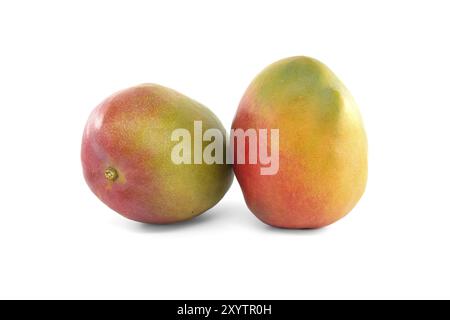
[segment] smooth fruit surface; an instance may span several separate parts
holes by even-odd
[[[314,59],[306,57],[292,57],[274,63],[261,72],[252,82],[242,98],[232,126],[233,129],[279,129],[279,172],[274,175],[260,175],[260,164],[234,164],[234,171],[242,189],[249,209],[262,221],[273,226],[287,228],[318,228],[332,223],[344,216],[354,207],[362,195],[366,185],[368,167],[367,152],[367,140],[361,117],[356,103],[342,83],[325,65]]]
[[[232,179],[231,166],[224,164],[176,164],[172,162],[171,155],[172,149],[178,142],[170,140],[174,129],[185,128],[192,134],[194,121],[202,121],[203,129],[217,128],[225,135],[225,129],[215,115],[208,109],[199,103],[171,89],[153,84],[145,84],[121,91],[104,100],[93,112],[89,118],[83,135],[81,156],[84,175],[87,183],[96,196],[111,208],[127,218],[141,222],[162,224],[176,222],[189,219],[202,213],[215,205],[223,196],[231,185]]]

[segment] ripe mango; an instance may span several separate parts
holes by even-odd
[[[200,214],[212,207],[222,198],[231,185],[233,175],[230,165],[224,163],[177,164],[172,161],[171,154],[178,141],[172,141],[172,133],[178,129],[186,129],[194,136],[194,121],[201,123],[204,129],[215,129],[226,135],[225,129],[216,116],[208,109],[199,103],[171,89],[154,84],[145,84],[120,91],[103,101],[93,112],[89,118],[83,134],[81,157],[85,180],[96,196],[111,208],[129,219],[147,223],[164,224],[187,220]],[[184,151],[193,154],[193,149]]]
[[[243,96],[232,125],[232,129],[279,129],[279,171],[273,175],[262,175],[260,170],[264,164],[234,163],[234,170],[249,209],[262,221],[273,226],[285,228],[318,228],[331,224],[346,215],[356,204],[364,192],[368,175],[367,138],[359,110],[349,91],[331,70],[319,61],[308,57],[299,56],[281,60],[267,67],[254,79]],[[272,147],[269,140],[268,149]]]

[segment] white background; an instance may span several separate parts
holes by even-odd
[[[449,192],[450,80],[449,1],[143,1],[18,1],[0,2],[0,298],[266,298],[450,298],[450,215]],[[268,64],[291,55],[309,55],[326,63],[348,87],[360,105],[369,138],[370,156],[369,183],[365,194],[357,206],[346,218],[324,229],[313,231],[293,231],[270,228],[257,220],[246,207],[236,180],[225,198],[212,210],[191,222],[170,226],[148,226],[126,220],[106,207],[92,194],[83,180],[79,155],[82,131],[90,111],[104,98],[120,89],[145,82],[153,82],[168,86],[197,100],[211,108],[229,129],[241,96],[252,78]]]

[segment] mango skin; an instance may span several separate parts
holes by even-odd
[[[279,129],[279,172],[275,175],[260,175],[261,164],[234,164],[233,168],[249,208],[260,220],[272,226],[284,228],[306,229],[323,227],[337,221],[351,211],[364,193],[368,175],[367,140],[361,117],[356,103],[342,83],[324,64],[312,58],[299,56],[281,60],[271,65],[261,72],[252,82],[242,98],[231,128]]]
[[[104,100],[91,114],[84,130],[81,155],[84,176],[87,183],[96,196],[112,209],[130,219],[144,223],[163,224],[172,223],[190,219],[204,212],[215,205],[224,195],[231,185],[233,177],[231,166],[224,164],[174,164],[171,160],[171,150],[178,142],[170,140],[173,129],[182,128],[188,129],[193,137],[193,120],[203,120],[203,132],[209,128],[218,128],[225,136],[225,129],[215,115],[208,109],[199,103],[171,89],[153,84],[145,84],[121,91]],[[105,177],[105,171],[109,168],[114,168],[119,175],[113,182]]]

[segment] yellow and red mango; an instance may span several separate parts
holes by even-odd
[[[319,61],[306,57],[291,57],[274,63],[261,72],[252,82],[242,98],[232,126],[233,129],[279,129],[279,171],[273,175],[261,175],[262,164],[234,164],[234,171],[242,189],[249,209],[262,221],[273,226],[285,228],[317,228],[331,224],[346,215],[356,204],[365,190],[368,167],[366,135],[358,108],[350,93],[332,71]]]
[[[119,92],[104,100],[92,113],[85,128],[82,144],[82,162],[85,179],[96,196],[111,208],[126,217],[140,222],[161,224],[176,222],[189,219],[202,213],[215,205],[224,195],[232,183],[232,174],[231,165],[217,163],[211,164],[175,164],[171,158],[171,151],[177,143],[171,136],[174,130],[182,128],[188,130],[193,135],[193,121],[201,121],[204,129],[214,128],[220,130],[225,137],[225,129],[215,115],[208,109],[199,103],[171,89],[153,84],[147,84],[130,88]]]

